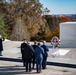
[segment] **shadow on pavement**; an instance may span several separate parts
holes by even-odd
[[[50,65],[57,66],[65,67],[72,68],[76,68],[76,64],[63,63],[57,62],[49,62],[48,60],[47,65],[48,65],[52,66]],[[7,61],[18,62],[22,62],[22,60],[20,59],[12,58],[0,57],[0,60]]]
[[[36,70],[35,72],[25,72],[25,68],[20,66],[1,66],[0,69],[0,75],[16,75],[20,74],[18,75],[27,74],[36,74]]]

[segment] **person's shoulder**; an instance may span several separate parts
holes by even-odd
[[[42,49],[44,48],[40,46],[40,49]]]
[[[27,45],[27,44],[23,42],[23,43],[20,44],[22,45]]]
[[[39,47],[36,45],[32,45],[32,47]]]
[[[33,48],[35,45],[32,45]]]
[[[46,47],[45,43],[44,45],[40,46],[42,47]]]

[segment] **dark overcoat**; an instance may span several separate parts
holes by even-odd
[[[0,39],[0,51],[3,51],[3,48],[2,39]]]
[[[32,47],[25,43],[22,43],[21,46],[21,52],[24,60],[25,59],[26,60],[34,58],[33,57],[34,51]]]

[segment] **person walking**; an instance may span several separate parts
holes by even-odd
[[[46,69],[47,60],[48,54],[49,49],[48,48],[46,45],[46,41],[43,41],[43,45],[40,46],[44,49],[44,52],[42,64],[42,68],[45,69]]]
[[[40,43],[38,43],[38,47],[36,47],[35,51],[36,63],[36,67],[37,73],[40,73],[42,68],[42,63],[44,51],[42,47],[41,48]]]

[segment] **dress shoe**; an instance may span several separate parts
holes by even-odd
[[[37,73],[40,73],[42,71],[37,71]]]

